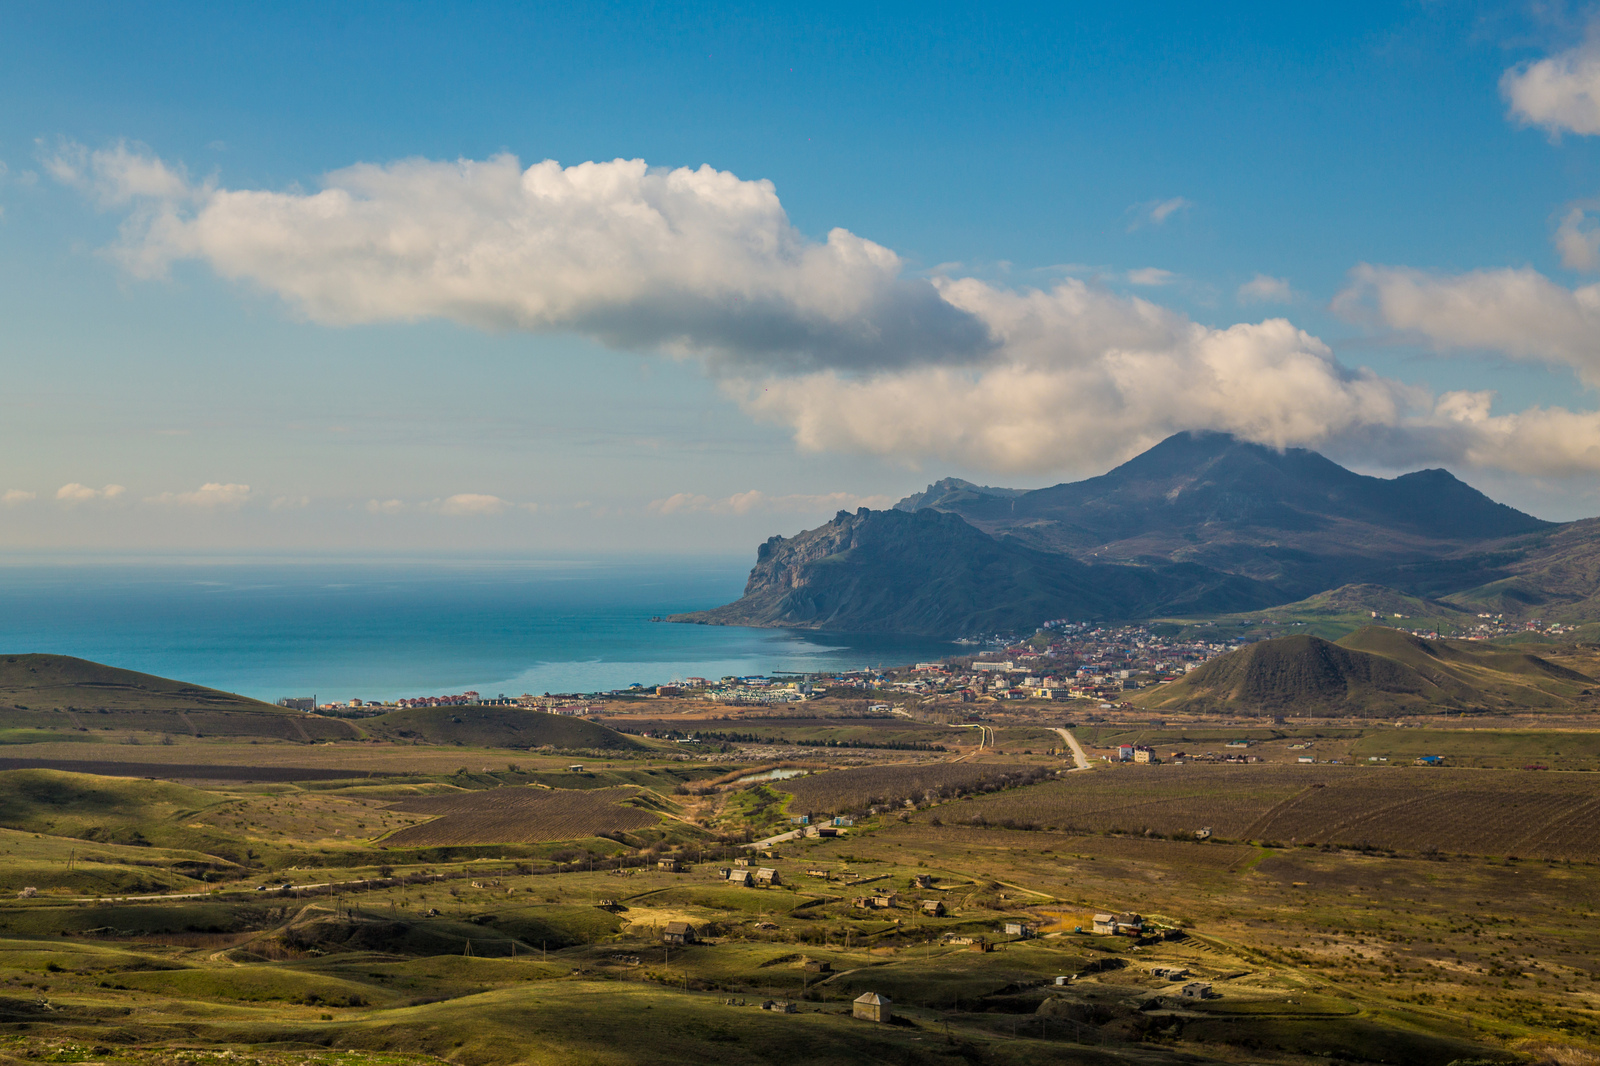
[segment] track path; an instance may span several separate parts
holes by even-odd
[[[1075,764],[1074,771],[1089,770],[1091,766],[1085,751],[1071,730],[1060,727],[1051,727],[1053,731],[1062,737],[1071,750]]]

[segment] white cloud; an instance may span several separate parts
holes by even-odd
[[[1148,201],[1132,205],[1127,211],[1135,216],[1127,228],[1130,233],[1146,225],[1157,226],[1162,225],[1173,215],[1194,206],[1193,202],[1183,197],[1174,197],[1169,199]]]
[[[1592,35],[1582,45],[1536,61],[1526,62],[1505,71],[1500,82],[1501,91],[1509,103],[1511,116],[1525,124],[1543,127],[1553,135],[1566,131],[1584,135],[1600,134],[1600,39]]]
[[[109,484],[98,490],[78,483],[68,483],[57,490],[55,498],[60,501],[71,503],[85,502],[98,499],[112,499],[121,495],[126,491],[124,487],[116,484]]]
[[[49,152],[41,152],[41,162],[46,172],[58,181],[83,191],[105,208],[124,206],[138,200],[173,200],[186,198],[206,191],[192,187],[182,169],[170,167],[143,147],[122,141],[109,148],[91,151],[80,145],[65,141]]]
[[[1530,268],[1481,270],[1457,275],[1437,275],[1413,269],[1362,264],[1351,272],[1352,284],[1334,299],[1334,308],[1352,319],[1367,319],[1418,338],[1439,350],[1497,351],[1515,359],[1570,366],[1589,384],[1600,384],[1600,284],[1569,290]]]
[[[1563,265],[1572,270],[1593,271],[1600,267],[1600,228],[1594,224],[1588,212],[1594,205],[1584,204],[1572,206],[1563,217],[1554,238]]]
[[[0,498],[0,504],[8,506],[14,506],[34,500],[36,496],[34,492],[13,489],[5,492]]]
[[[817,513],[864,507],[879,509],[892,505],[895,501],[894,497],[879,495],[866,496],[842,492],[822,494],[793,494],[771,495],[758,490],[751,490],[722,498],[714,498],[701,494],[680,493],[650,502],[647,509],[663,515],[702,512],[727,515],[742,515],[754,513]]]
[[[146,498],[146,502],[164,505],[174,505],[207,509],[236,508],[249,500],[252,494],[249,485],[232,483],[213,483],[204,484],[196,490],[185,492],[168,492]]]
[[[1237,291],[1237,299],[1241,304],[1262,303],[1287,303],[1293,301],[1294,293],[1287,279],[1281,279],[1258,273],[1249,281],[1242,284]]]
[[[665,170],[631,159],[563,167],[551,160],[523,169],[513,156],[449,163],[413,159],[385,166],[359,165],[327,175],[321,192],[276,192],[191,186],[158,159],[121,145],[101,153],[68,146],[52,158],[52,173],[110,205],[141,199],[115,254],[140,276],[160,276],[174,260],[199,259],[226,277],[249,281],[277,294],[318,323],[345,324],[442,318],[489,330],[575,331],[621,348],[663,349],[722,362],[803,368],[832,365],[875,366],[974,357],[990,346],[981,324],[944,303],[929,281],[903,277],[901,260],[890,250],[838,228],[816,243],[792,228],[769,181],[746,181],[711,168]]]
[[[1149,267],[1136,269],[1128,271],[1126,277],[1130,283],[1143,286],[1161,286],[1173,283],[1179,276],[1170,271],[1158,268]]]
[[[1521,470],[1532,464],[1600,464],[1585,444],[1600,417],[1549,408],[1494,416],[1486,396],[1431,392],[1341,364],[1321,341],[1280,318],[1211,329],[1167,308],[1072,277],[1044,289],[1007,288],[975,278],[909,278],[895,252],[838,228],[817,242],[793,229],[771,185],[711,169],[650,169],[641,160],[523,167],[513,158],[356,166],[327,175],[319,192],[238,190],[194,182],[147,153],[121,145],[100,153],[68,146],[49,161],[57,177],[128,213],[115,254],[135,274],[157,277],[176,261],[191,260],[280,296],[312,320],[335,325],[439,318],[489,330],[569,331],[618,347],[697,358],[753,416],[788,425],[802,449],[864,452],[911,464],[933,460],[998,471],[1086,472],[1187,428],[1221,430],[1273,446],[1379,446]],[[1397,268],[1360,267],[1338,307],[1444,348],[1487,348],[1567,366],[1600,381],[1600,288],[1567,290],[1532,271],[1485,271],[1448,279]],[[656,501],[659,513],[821,506],[814,497],[677,495]],[[443,514],[497,514],[516,506],[496,496],[461,494],[418,506]],[[1192,205],[1178,198],[1138,205],[1141,224],[1157,224]],[[1240,289],[1240,299],[1281,297],[1287,284],[1260,277]],[[1172,277],[1149,268],[1126,276],[1149,285]],[[372,501],[367,509],[392,514],[400,503]]]
[[[439,500],[429,501],[424,507],[432,512],[445,515],[496,515],[502,513],[512,505],[498,496],[472,493],[461,493]]]
[[[404,508],[404,503],[398,499],[383,500],[371,499],[366,503],[366,509],[369,513],[391,515],[401,512]]]

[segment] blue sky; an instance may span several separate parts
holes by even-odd
[[[1600,323],[1593,286],[1599,77],[1589,9],[1518,5],[1074,5],[1053,7],[606,5],[74,5],[17,3],[0,12],[0,360],[0,547],[113,550],[741,550],[861,504],[878,506],[947,473],[998,484],[1041,485],[1098,473],[1177,428],[1222,428],[1274,445],[1306,445],[1378,473],[1440,464],[1499,497],[1555,519],[1600,513]],[[600,167],[548,175],[537,197],[517,175],[544,160]],[[330,189],[355,213],[329,221]]]

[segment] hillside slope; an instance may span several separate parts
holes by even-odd
[[[1312,636],[1294,636],[1262,641],[1216,658],[1178,680],[1140,694],[1131,701],[1152,710],[1293,716],[1386,718],[1443,712],[1564,711],[1597,709],[1600,702],[1593,694],[1595,679],[1525,652],[1469,642],[1424,640],[1400,631],[1370,625],[1335,643]]]
[[[303,741],[359,737],[360,731],[348,722],[306,715],[232,693],[62,655],[18,654],[0,656],[0,730],[21,732],[11,739],[29,739],[28,734],[63,734],[74,735],[125,732],[180,736],[254,736]]]

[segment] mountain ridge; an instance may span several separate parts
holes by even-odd
[[[1179,433],[1099,477],[1032,490],[997,489],[947,477],[881,511],[840,512],[826,525],[763,543],[741,600],[709,611],[674,616],[674,621],[964,637],[1024,628],[1052,618],[1103,621],[1229,613],[1290,604],[1349,585],[1381,586],[1470,615],[1491,605],[1574,610],[1600,617],[1600,523],[1551,523],[1499,503],[1440,468],[1385,478],[1358,474],[1306,448],[1277,450],[1215,433]],[[933,513],[951,521],[909,521]]]

